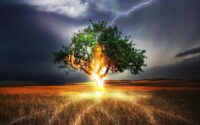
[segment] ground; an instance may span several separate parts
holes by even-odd
[[[97,93],[92,82],[90,83],[83,83],[54,86],[6,86],[0,87],[0,125],[20,125],[24,124],[29,125],[96,125],[135,125],[133,124],[142,125],[171,125],[169,124],[178,125],[195,125],[200,124],[199,114],[200,114],[200,81],[182,80],[173,80],[157,79],[155,80],[123,81],[106,81],[104,93]]]

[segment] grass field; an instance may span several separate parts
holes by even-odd
[[[196,125],[200,124],[200,120],[199,116],[200,112],[200,83],[196,81],[168,80],[141,80],[139,81],[107,81],[104,93],[100,94],[95,92],[95,88],[90,83],[74,84],[59,86],[22,86],[16,87],[8,86],[0,87],[0,125],[136,125]]]

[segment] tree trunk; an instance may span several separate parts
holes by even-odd
[[[104,74],[103,74],[99,77],[102,78],[106,76],[110,68],[110,64],[109,64]]]

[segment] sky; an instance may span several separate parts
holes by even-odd
[[[93,0],[1,0],[0,3],[0,81],[28,81],[57,84],[87,81],[91,79],[82,72],[73,72],[67,73],[64,71],[57,68],[53,62],[53,57],[52,53],[60,49],[63,45],[67,45],[71,42],[71,38],[75,32],[85,27],[90,23],[89,20],[98,21],[104,20],[110,24],[117,25],[123,36],[127,35],[131,35],[131,39],[135,43],[137,48],[145,49],[147,58],[145,61],[147,66],[143,68],[144,72],[138,75],[132,75],[127,71],[123,73],[111,74],[107,75],[107,79],[125,80],[138,79],[160,78],[191,79],[200,79],[200,6],[200,0],[151,0],[149,3],[137,8],[133,11],[129,11],[139,5],[149,1],[147,0],[101,0],[97,1]]]

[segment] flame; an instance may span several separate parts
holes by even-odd
[[[103,49],[102,46],[101,46],[97,44],[94,49],[94,56],[92,62],[92,67],[93,69],[92,74],[92,78],[96,81],[96,85],[98,90],[98,92],[103,92],[104,84],[104,78],[106,77],[102,76],[106,71],[105,62],[105,57],[103,53]]]
[[[103,92],[104,84],[104,82],[106,70],[107,69],[105,63],[105,56],[103,52],[104,47],[98,44],[96,46],[95,44],[93,56],[91,61],[87,61],[81,58],[79,62],[80,63],[76,63],[75,58],[74,51],[73,49],[72,54],[67,57],[66,56],[66,60],[71,67],[85,71],[86,73],[91,75],[92,79],[94,79],[96,83],[96,85],[98,92]]]

